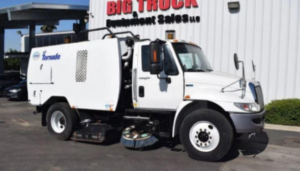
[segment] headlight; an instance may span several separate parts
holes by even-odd
[[[13,89],[8,91],[12,92],[10,93],[16,93],[20,91],[22,89]]]
[[[260,111],[260,107],[255,103],[234,103],[235,106],[242,110],[252,112],[258,112]]]

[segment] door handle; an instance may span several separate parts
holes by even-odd
[[[144,86],[139,86],[139,97],[144,97],[145,93],[144,95],[145,92],[144,91]]]

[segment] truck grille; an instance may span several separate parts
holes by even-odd
[[[260,85],[259,85],[255,87],[256,95],[256,101],[260,106],[262,110],[264,107],[264,99],[262,90]]]

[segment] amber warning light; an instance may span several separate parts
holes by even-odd
[[[175,32],[176,34],[175,30],[167,30],[166,33],[166,39],[168,40],[169,39],[170,40],[175,39]]]

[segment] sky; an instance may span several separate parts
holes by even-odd
[[[89,5],[89,0],[0,0],[0,9],[21,4],[24,4],[33,2],[44,3],[60,4],[64,4],[83,5]],[[17,34],[17,31],[21,31],[23,35],[24,34],[28,34],[28,29],[7,29],[9,30],[5,30],[5,49],[6,53],[9,49],[15,49],[19,51],[21,48],[21,39],[20,35]],[[73,23],[76,21],[68,20],[67,20],[60,21],[56,31],[61,31],[72,30],[73,28]],[[40,33],[40,27],[42,26],[37,26],[36,29],[36,33]]]

